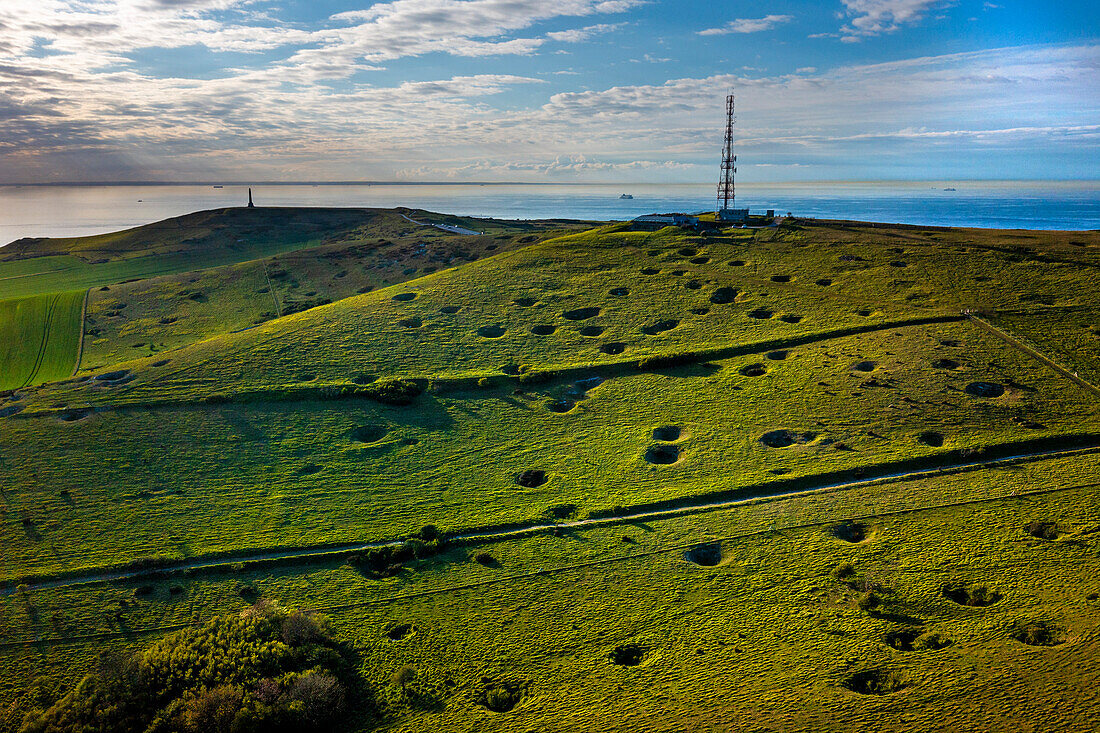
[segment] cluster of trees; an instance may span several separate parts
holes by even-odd
[[[84,678],[73,690],[46,709],[27,715],[21,733],[74,733],[78,731],[110,731],[114,733],[199,733],[320,732],[330,730],[342,719],[359,686],[347,651],[334,641],[325,620],[308,612],[284,608],[265,601],[237,614],[213,618],[201,626],[176,632],[135,656],[104,656],[95,672]]]

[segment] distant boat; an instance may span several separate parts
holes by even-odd
[[[957,190],[958,189],[954,188],[948,187],[950,188],[945,188],[943,189],[944,191],[953,192]]]
[[[213,188],[216,189],[221,189],[224,187],[221,185],[214,185]]]
[[[625,194],[621,194],[619,198],[622,200],[631,200],[634,198],[631,194],[627,194],[623,193]]]

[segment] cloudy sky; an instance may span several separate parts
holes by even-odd
[[[352,181],[710,182],[716,175],[726,90],[737,93],[739,181],[1003,178],[1097,178],[1100,170],[1100,4],[1092,0],[763,0],[288,0],[0,0],[0,183],[83,181]]]

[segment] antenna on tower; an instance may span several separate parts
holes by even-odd
[[[734,153],[735,95],[731,93],[726,96],[726,128],[720,179],[718,184],[717,203],[717,216],[719,220],[728,220],[734,218],[731,208],[735,201],[735,183],[736,163],[737,159]]]

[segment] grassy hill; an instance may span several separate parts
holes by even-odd
[[[0,701],[17,717],[51,701],[29,684],[37,674],[62,689],[87,671],[101,648],[140,648],[170,630],[265,597],[329,613],[337,634],[354,646],[378,708],[349,730],[569,730],[725,728],[733,721],[761,730],[1017,728],[1036,719],[1060,729],[1100,722],[1097,701],[1072,692],[1096,686],[1099,405],[1089,379],[1098,371],[1100,237],[1092,233],[1032,233],[793,221],[781,227],[700,235],[673,229],[643,234],[615,224],[575,233],[509,230],[385,244],[332,242],[196,275],[155,278],[102,290],[88,309],[100,336],[95,370],[0,397],[0,470],[4,474],[0,619]],[[298,297],[333,300],[287,316],[260,311]],[[112,568],[162,567],[161,575],[112,580]],[[351,546],[406,541],[399,552]],[[190,325],[173,336],[171,316]]]
[[[71,291],[11,300],[0,301],[0,344],[6,345],[0,351],[0,391],[68,378],[72,373],[79,357],[85,291]]]

